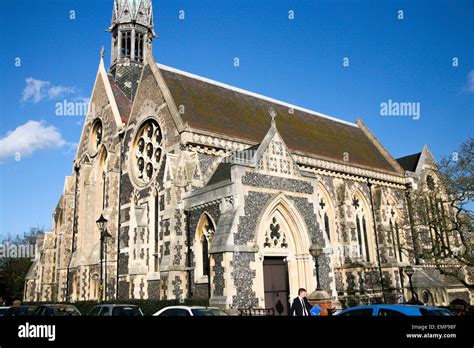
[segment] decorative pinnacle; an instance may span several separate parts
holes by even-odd
[[[105,54],[105,50],[103,45],[100,52],[101,59],[103,59]]]
[[[270,116],[271,116],[272,122],[271,120],[272,126],[275,126],[275,118],[277,115],[277,113],[273,107],[270,107],[268,111]]]

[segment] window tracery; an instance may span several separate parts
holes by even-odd
[[[136,135],[133,150],[132,159],[134,163],[135,175],[140,184],[148,184],[158,171],[158,166],[161,160],[162,154],[162,132],[157,122],[153,120],[147,120],[140,128]]]

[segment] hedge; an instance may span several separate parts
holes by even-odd
[[[169,306],[181,305],[192,306],[209,306],[209,302],[208,299],[185,299],[184,301],[174,300],[154,300],[132,299],[127,300],[112,300],[102,302],[105,304],[125,304],[136,305],[140,307],[146,316],[152,315],[162,308]],[[87,315],[92,308],[99,303],[96,301],[78,301],[73,303],[61,302],[26,302],[22,305],[39,306],[45,304],[70,304],[75,306],[80,311],[82,315]]]

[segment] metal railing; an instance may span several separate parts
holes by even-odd
[[[273,308],[260,308],[251,307],[247,308],[239,309],[240,313],[240,316],[275,316],[275,309]]]

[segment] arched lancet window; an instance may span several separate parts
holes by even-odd
[[[365,253],[365,257],[366,261],[370,261],[370,255],[369,248],[368,237],[367,226],[365,216],[362,216],[362,222],[364,241]]]
[[[99,285],[100,287],[99,279],[99,275],[96,273],[95,273],[91,275],[90,288],[90,298],[93,300],[97,300],[99,297]]]
[[[84,209],[83,215],[87,220],[87,216],[92,216],[94,222],[91,227],[91,229],[86,232],[84,230],[79,233],[79,240],[80,248],[88,248],[91,240],[96,241],[100,241],[100,230],[95,222],[104,211],[107,207],[107,184],[108,178],[107,173],[108,157],[108,153],[105,147],[101,147],[100,151],[93,163],[93,168],[89,175],[90,189],[85,188],[86,190],[90,190],[88,194],[90,201],[84,208],[79,205],[79,209]],[[82,216],[81,211],[77,216]]]
[[[433,295],[429,290],[425,289],[424,289],[422,293],[421,299],[424,304],[429,305],[434,305],[433,296]]]
[[[426,199],[425,197],[426,213],[425,222],[429,228],[432,242],[433,252],[445,254],[451,252],[451,243],[447,225],[447,211],[443,202],[442,193],[439,189],[441,186],[439,185],[437,176],[432,171],[425,176],[425,185]]]
[[[126,32],[122,32],[121,37],[122,40],[121,45],[121,57],[124,58],[130,58],[131,54],[131,32],[129,31],[124,31]]]
[[[135,60],[141,63],[142,61],[143,63],[143,51],[144,39],[144,35],[140,33],[136,33],[135,38],[136,36],[135,45]]]
[[[325,212],[324,215],[324,226],[326,234],[329,240],[331,241],[331,233],[330,229],[329,218],[327,214],[327,212]]]
[[[324,232],[331,244],[337,242],[335,237],[334,216],[334,207],[331,199],[329,194],[323,185],[319,185],[318,188],[319,195],[318,210],[319,219],[321,223],[321,226]]]
[[[76,301],[79,300],[80,294],[80,281],[79,277],[77,273],[74,273],[73,277],[72,286],[72,294],[73,296]]]
[[[431,191],[433,191],[436,187],[435,181],[432,175],[430,173],[426,178],[426,182],[427,188]]]
[[[107,196],[106,192],[107,186],[107,173],[106,175],[107,167],[106,163],[107,159],[107,152],[104,148],[104,150],[102,153],[100,158],[99,171],[100,180],[102,188],[101,192],[102,198],[101,196],[102,205],[101,203],[102,209],[106,209],[105,208],[107,204],[106,200]]]
[[[389,196],[386,205],[387,209],[386,210],[387,217],[389,221],[389,231],[388,240],[391,245],[393,249],[393,257],[397,260],[401,262],[403,261],[403,243],[405,242],[401,219],[402,219],[400,211],[397,207],[396,201],[393,196]]]
[[[209,276],[209,266],[210,268],[209,261],[209,246],[208,239],[204,234],[201,238],[202,259],[202,269],[201,271],[203,275],[208,276]]]
[[[215,226],[213,221],[211,217],[205,212],[201,217],[198,223],[196,234],[196,240],[194,248],[195,250],[196,263],[195,268],[195,279],[199,281],[199,278],[204,277],[208,277],[210,273],[210,253],[209,255],[210,248],[215,232]]]
[[[400,233],[399,229],[398,222],[393,223],[392,219],[390,219],[390,230],[394,256],[400,261],[402,261],[402,249],[400,237]]]
[[[367,203],[363,199],[359,194],[353,195],[352,204],[354,210],[356,227],[357,236],[359,249],[359,255],[361,259],[368,262],[371,260],[371,256],[369,240],[368,229],[368,219],[367,215],[369,211]]]
[[[90,133],[89,142],[89,153],[91,156],[95,156],[98,152],[103,141],[103,128],[102,121],[98,118],[93,121]]]

